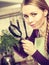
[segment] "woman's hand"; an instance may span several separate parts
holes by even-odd
[[[22,44],[25,52],[30,55],[33,55],[36,51],[35,45],[33,45],[33,43],[31,41],[27,40],[22,40],[22,43],[24,44]]]

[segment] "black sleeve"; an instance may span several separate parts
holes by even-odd
[[[47,59],[37,50],[32,56],[36,61],[42,65],[49,65],[49,60]]]

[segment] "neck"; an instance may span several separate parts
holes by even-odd
[[[46,33],[47,23],[47,18],[45,16],[44,21],[43,25],[39,28],[40,32],[40,35],[45,37]]]

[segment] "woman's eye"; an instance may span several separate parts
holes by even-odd
[[[36,13],[31,13],[32,16],[36,16],[38,14]]]
[[[28,15],[24,15],[25,18],[28,18]]]

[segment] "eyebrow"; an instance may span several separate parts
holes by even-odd
[[[37,13],[31,12],[33,13],[29,13],[32,15],[37,15]],[[28,17],[28,15],[26,14],[22,14],[25,16],[23,17]]]
[[[37,13],[32,13],[34,12],[30,13],[32,15],[37,15]]]

